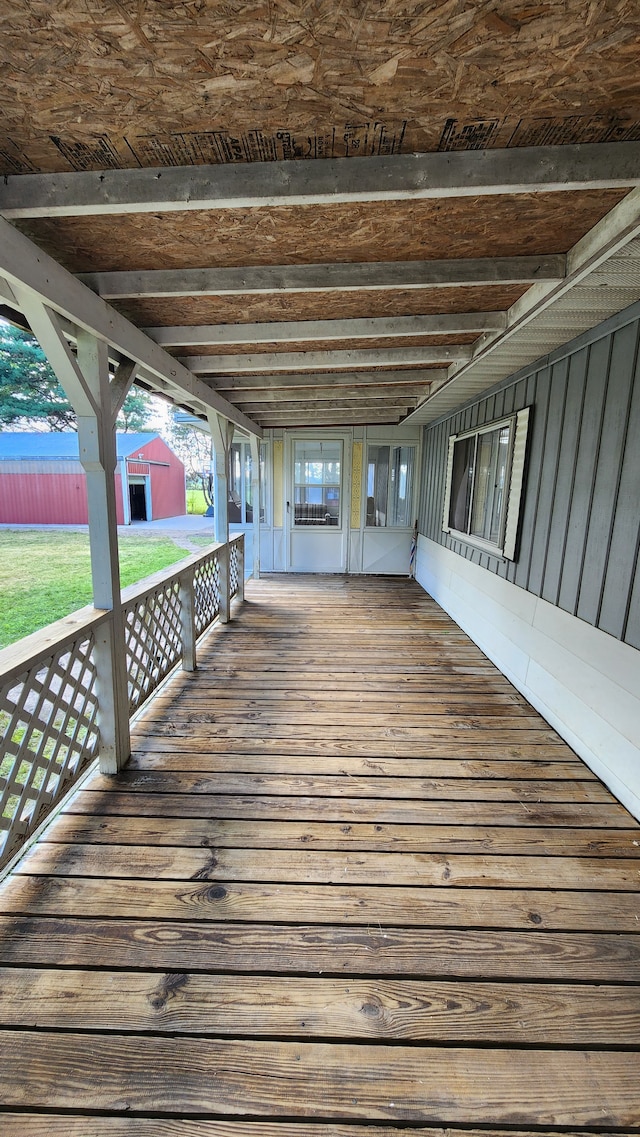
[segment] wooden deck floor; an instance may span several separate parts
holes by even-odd
[[[412,581],[375,578],[273,577],[249,586],[248,601],[232,624],[211,633],[199,672],[175,679],[136,726],[132,765],[115,780],[94,777],[0,891],[0,1131],[6,1137],[385,1137],[398,1132],[443,1137],[443,1128],[482,1137],[501,1132],[638,1132],[640,1125],[640,827],[438,607]]]

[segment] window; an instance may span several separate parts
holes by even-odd
[[[228,509],[229,523],[251,525],[254,521],[253,502],[253,468],[251,443],[243,441],[234,441],[229,449],[228,472]],[[266,515],[265,510],[267,463],[266,465],[266,444],[261,441],[259,453],[260,497],[260,523],[265,524]]]
[[[508,418],[473,431],[450,437],[443,523],[443,529],[491,551],[499,553],[509,560],[514,558],[523,475],[529,412],[528,408]]]
[[[339,526],[340,519],[342,445],[341,441],[295,441],[294,458],[294,526],[311,525],[328,525]]]
[[[412,526],[411,511],[415,446],[411,445],[369,444],[367,456],[367,496],[366,525],[370,527],[408,527]]]
[[[259,449],[259,473],[260,495],[260,524],[266,524],[266,503],[268,499],[267,485],[268,469],[268,459],[267,444],[261,441]]]

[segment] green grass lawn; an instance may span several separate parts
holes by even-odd
[[[63,530],[0,530],[0,649],[91,602],[92,598],[88,533]],[[119,537],[121,584],[125,587],[184,558],[189,552],[168,537],[148,534],[128,534]]]
[[[186,493],[187,513],[201,516],[205,514],[207,507],[203,490],[196,488],[188,488]]]

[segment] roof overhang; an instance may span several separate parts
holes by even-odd
[[[640,190],[635,189],[581,240],[567,254],[567,274],[563,281],[554,285],[536,285],[508,310],[504,330],[485,333],[474,347],[471,359],[452,365],[446,378],[407,419],[414,424],[427,424],[461,405],[491,386],[633,303],[640,297]]]

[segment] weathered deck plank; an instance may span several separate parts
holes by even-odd
[[[132,764],[116,779],[94,777],[0,890],[0,1124],[7,1137],[355,1137],[449,1137],[448,1125],[464,1137],[577,1137],[640,1128],[638,1057],[640,1042],[640,827],[468,639],[412,581],[377,578],[286,577],[253,583],[233,622],[211,633],[197,674],[179,674],[136,723]]]
[[[157,1118],[151,1121],[142,1118],[104,1117],[93,1116],[90,1120],[91,1137],[398,1137],[398,1128],[382,1126],[296,1124],[257,1121],[248,1123],[218,1119],[214,1121],[167,1118]],[[87,1119],[69,1116],[5,1113],[3,1117],[3,1137],[87,1137]],[[451,1130],[421,1127],[417,1129],[402,1127],[402,1137],[451,1137]],[[504,1137],[504,1131],[490,1130],[477,1131],[464,1129],[465,1137]],[[551,1133],[538,1130],[534,1133],[509,1130],[509,1137],[551,1137]],[[562,1137],[593,1137],[589,1133],[564,1132]],[[634,1137],[629,1133],[619,1132],[618,1137]]]
[[[514,781],[505,777],[500,779],[440,777],[436,779],[388,776],[383,779],[345,772],[331,776],[302,774],[298,775],[263,773],[225,772],[217,771],[212,774],[168,771],[146,772],[124,769],[116,788],[126,792],[197,794],[277,795],[282,796],[310,795],[325,798],[355,796],[359,797],[410,800],[541,801],[580,802],[609,804],[610,796],[606,788],[596,781],[544,779]],[[110,788],[109,779],[105,777],[93,783],[95,790]]]
[[[638,931],[638,899],[636,893],[565,890],[466,888],[424,886],[412,887],[331,884],[222,882],[205,878],[183,883],[170,880],[121,879],[68,876],[14,875],[1,890],[0,907],[1,914],[40,914],[130,918],[142,911],[159,920],[183,919],[256,922],[267,913],[276,922],[344,923],[360,926],[458,927],[590,931]]]
[[[558,780],[593,781],[596,777],[577,759],[573,762],[551,759],[514,760],[509,758],[481,759],[379,757],[374,759],[352,756],[346,769],[344,758],[334,755],[302,755],[274,754],[269,756],[269,774],[330,776],[341,775],[374,777],[465,778],[512,780],[535,780],[539,778]],[[183,752],[173,750],[173,768],[181,773],[198,772],[209,774],[223,773],[265,774],[265,753],[228,754]],[[143,768],[145,775],[157,768],[167,773],[171,770],[167,753],[146,751],[143,755],[139,753],[124,772],[133,777],[136,769]]]
[[[458,888],[489,888],[560,889],[638,892],[638,863],[632,860],[523,856],[448,855],[402,852],[398,853],[368,852],[271,849],[267,859],[263,849],[176,848],[167,846],[154,848],[119,845],[66,844],[41,842],[19,865],[15,874],[169,881],[264,881],[288,883],[350,884]]]
[[[214,1041],[177,1037],[136,1037],[57,1033],[53,1047],[48,1033],[0,1031],[0,1083],[6,1105],[143,1113],[153,1103],[157,1111],[171,1115],[292,1117],[324,1119],[402,1121],[511,1125],[516,1117],[535,1126],[635,1126],[638,1118],[637,1054],[621,1051],[570,1051],[382,1046],[220,1039]]]
[[[638,829],[586,829],[557,827],[456,825],[411,825],[351,822],[346,825],[334,822],[272,821],[262,820],[259,827],[252,821],[106,815],[101,813],[81,815],[67,813],[58,819],[55,827],[47,832],[47,842],[55,843],[127,844],[131,845],[222,848],[299,849],[449,854],[532,855],[598,858],[611,857],[638,859]]]
[[[34,969],[0,968],[0,1015],[5,1026],[125,1032],[158,1031],[215,1036],[332,1037],[346,1039],[479,1042],[527,1046],[554,1045],[640,1046],[640,989],[626,986],[608,986],[475,982],[457,983],[408,980],[296,978],[245,976],[240,988],[236,976],[195,974],[159,975],[155,973]]]
[[[210,794],[150,794],[139,791],[125,793],[120,789],[97,791],[88,788],[77,795],[68,810],[76,815],[101,813],[105,815],[235,819],[327,821],[347,824],[357,821],[415,824],[419,825],[446,824],[527,826],[554,825],[594,829],[619,828],[628,829],[631,822],[628,812],[614,801],[598,803],[551,802],[536,800],[503,802],[425,800],[343,797],[328,798],[297,795],[269,796]]]
[[[0,917],[0,963],[23,965],[95,967],[147,968],[182,973],[187,963],[192,972],[248,974],[259,970],[290,975],[311,974],[395,976],[434,978],[509,979],[640,984],[640,954],[637,934],[580,932],[563,933],[480,929],[450,929],[306,924],[230,923],[173,920],[170,926],[160,919],[53,917],[33,915]]]

